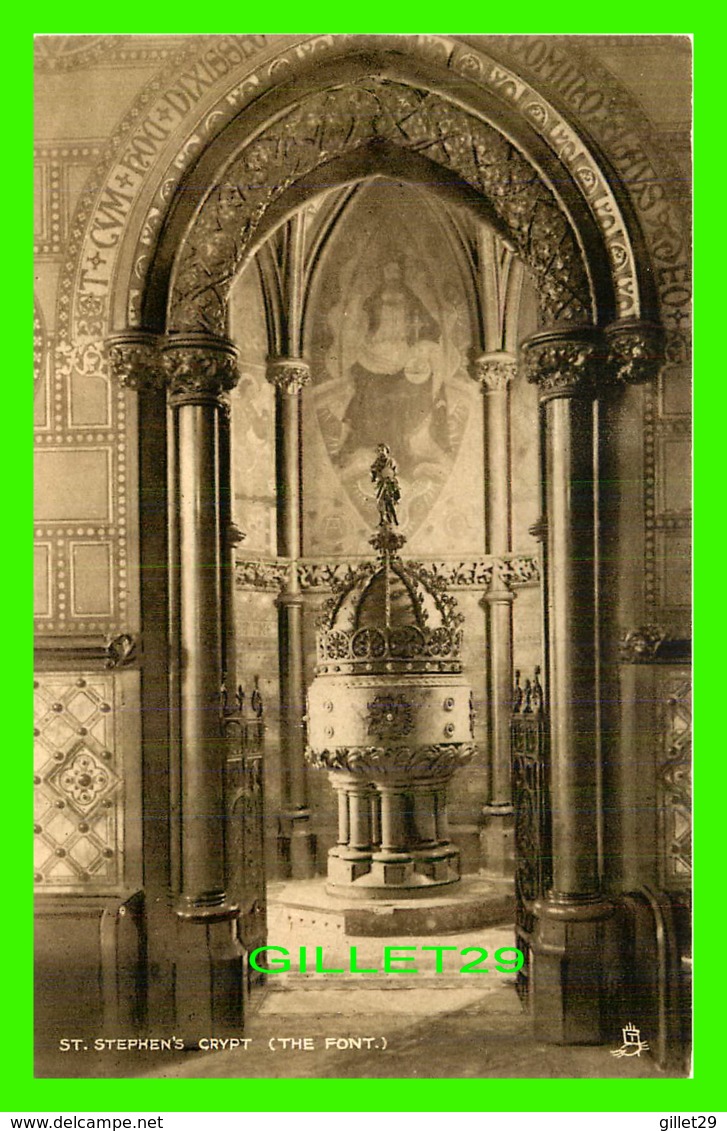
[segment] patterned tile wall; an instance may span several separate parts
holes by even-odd
[[[133,737],[126,708],[133,705],[138,672],[117,675],[101,672],[75,673],[39,673],[34,683],[35,883],[40,890],[77,891],[107,891],[123,885],[133,873],[133,861],[124,866],[125,824],[134,823],[134,788],[129,789],[126,752]],[[138,832],[138,821],[131,832]]]
[[[35,410],[36,579],[35,586],[36,632],[41,635],[104,634],[130,627],[128,579],[129,537],[127,442],[128,393],[111,385],[98,343],[79,351],[66,351],[59,345],[54,327],[57,276],[65,256],[77,206],[85,201],[88,179],[103,149],[99,141],[40,143],[36,148],[36,219],[35,248],[37,276],[34,318]],[[95,344],[101,341],[105,330],[92,296],[87,296],[83,329]]]

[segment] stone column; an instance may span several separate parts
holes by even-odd
[[[169,909],[169,890],[176,891],[177,870],[176,833],[170,784],[178,770],[179,753],[177,701],[170,644],[169,605],[171,578],[164,566],[168,559],[169,545],[163,486],[168,458],[166,375],[161,364],[159,336],[139,329],[129,329],[110,336],[105,343],[110,377],[136,394],[136,415],[143,442],[139,444],[139,482],[147,487],[150,479],[162,485],[161,493],[146,491],[139,498],[140,605],[144,644],[140,662],[142,704],[141,725],[144,776],[142,838],[144,869],[147,970],[154,969],[146,978],[146,1004],[149,1017],[154,1017],[160,1027],[177,1025],[174,997],[174,956],[168,940],[176,931],[176,921]],[[163,568],[143,569],[149,563]]]
[[[407,787],[402,784],[376,782],[376,787],[380,797],[381,828],[380,833],[380,848],[372,854],[371,875],[372,883],[387,886],[403,885],[412,877],[414,869],[413,858],[407,847]]]
[[[482,846],[486,869],[496,875],[511,878],[514,867],[514,837],[511,795],[510,746],[509,730],[512,680],[512,605],[514,595],[495,566],[489,589],[484,598],[488,619],[488,694],[490,761],[490,790],[488,802],[483,809]],[[500,560],[510,552],[510,506],[509,385],[516,373],[516,358],[503,350],[484,354],[475,360],[473,377],[479,381],[485,400],[486,491],[487,553]]]
[[[181,888],[177,910],[179,921],[177,985],[179,1016],[197,1024],[233,1025],[240,1020],[242,1008],[242,954],[233,932],[239,909],[228,901],[225,888],[225,746],[221,722],[221,692],[224,662],[222,612],[223,572],[221,522],[221,478],[230,473],[220,468],[220,418],[225,409],[225,394],[238,381],[235,346],[226,340],[198,333],[169,337],[164,343],[163,364],[168,380],[170,405],[175,419],[177,488],[176,515],[178,559],[170,564],[178,574],[179,678],[181,738],[180,803],[181,833]]]
[[[536,907],[536,926],[533,944],[532,999],[536,1033],[544,1039],[569,1043],[598,1043],[608,1037],[609,980],[615,955],[614,907],[601,892],[598,834],[600,811],[597,720],[598,704],[596,600],[596,503],[594,431],[594,400],[598,384],[609,379],[602,337],[590,326],[539,332],[522,344],[526,376],[539,385],[543,417],[544,457],[544,512],[547,522],[547,694],[550,735],[550,798],[552,819],[553,889]]]
[[[293,878],[311,878],[315,873],[315,839],[310,830],[304,732],[305,690],[302,627],[302,598],[298,582],[297,563],[302,551],[301,494],[301,389],[310,382],[309,366],[301,358],[276,358],[269,360],[266,377],[276,390],[276,468],[278,555],[288,559],[289,565],[285,587],[278,600],[280,677],[282,788],[281,834],[283,861]]]
[[[350,821],[349,830],[349,843],[351,847],[360,851],[370,852],[372,847],[371,796],[371,787],[366,783],[356,783],[348,787],[348,804]]]
[[[641,763],[653,739],[653,696],[649,694],[650,673],[642,664],[652,658],[660,633],[653,635],[644,627],[648,620],[643,603],[643,535],[630,538],[626,554],[614,554],[614,538],[619,529],[633,529],[624,520],[633,505],[635,491],[643,500],[643,484],[621,486],[622,477],[634,474],[629,461],[638,459],[644,439],[637,425],[643,411],[642,390],[628,390],[628,386],[655,382],[664,359],[664,336],[661,326],[631,317],[611,323],[604,331],[609,345],[611,384],[608,396],[599,398],[600,445],[599,456],[599,522],[604,550],[599,556],[600,591],[605,595],[600,607],[601,723],[604,810],[603,849],[605,882],[614,890],[633,890],[644,880],[644,861],[639,848],[645,829],[643,810],[644,778]],[[624,640],[621,635],[626,624],[633,629]],[[625,569],[625,559],[630,560],[630,569]]]

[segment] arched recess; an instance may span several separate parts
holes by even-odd
[[[598,241],[594,223],[583,208],[578,232],[569,212],[578,202],[572,186],[561,175],[559,200],[536,160],[546,156],[535,142],[536,157],[527,160],[509,137],[440,95],[395,81],[368,78],[312,94],[253,135],[212,177],[198,165],[194,181],[215,186],[205,194],[190,222],[185,215],[194,204],[194,193],[184,193],[163,234],[153,268],[163,277],[171,267],[165,329],[224,333],[226,292],[235,274],[274,227],[319,189],[358,178],[365,171],[407,176],[444,187],[470,201],[516,247],[537,279],[544,322],[569,321],[578,323],[610,319],[616,311],[609,262]],[[161,313],[155,303],[145,308],[145,322],[150,326]],[[587,259],[583,245],[592,247]]]
[[[207,926],[207,961],[219,968],[222,952],[208,925],[236,919],[225,892],[222,828],[213,818],[222,803],[213,767],[223,758],[212,710],[225,670],[225,602],[230,603],[227,532],[226,393],[236,382],[234,350],[227,338],[226,298],[236,275],[274,229],[319,191],[376,173],[436,185],[437,190],[466,204],[498,230],[526,262],[538,288],[542,329],[522,346],[522,369],[541,390],[543,421],[546,591],[554,862],[554,891],[542,904],[534,944],[535,979],[556,981],[561,989],[559,1004],[541,996],[554,1039],[568,1039],[573,1012],[584,1039],[601,1039],[605,1005],[600,989],[587,1006],[569,997],[576,967],[595,961],[583,940],[611,930],[615,909],[603,893],[599,851],[599,737],[596,726],[603,628],[599,620],[596,453],[599,448],[594,400],[625,382],[651,378],[659,364],[661,331],[648,317],[656,308],[643,241],[619,215],[619,243],[609,241],[614,220],[599,223],[587,196],[588,178],[578,178],[532,128],[482,93],[424,76],[421,64],[404,79],[399,68],[354,52],[344,79],[333,64],[276,87],[235,120],[206,148],[171,202],[146,280],[141,327],[115,335],[110,348],[111,364],[127,383],[143,391],[142,416],[161,425],[170,404],[169,471],[172,715],[177,721],[171,756],[181,802],[176,873],[172,878],[182,922]],[[291,354],[273,362],[287,440],[297,435],[300,394],[309,377],[304,359]],[[294,654],[300,601],[293,574],[285,598],[287,643]],[[496,390],[501,359],[484,357],[481,382]],[[293,522],[285,556],[296,559],[300,541]],[[606,986],[607,971],[598,965],[595,974],[599,987]],[[289,466],[297,460],[295,445],[284,450]],[[231,971],[238,959],[233,947],[225,955]],[[585,808],[596,817],[586,828],[580,816]],[[160,475],[150,457],[145,472]]]
[[[256,532],[262,528],[260,460],[273,460],[262,454],[256,422],[276,404],[280,418],[289,410],[290,398],[277,398],[264,377],[264,357],[300,356],[310,364],[311,382],[300,397],[302,480],[300,585],[304,588],[303,634],[310,667],[314,616],[331,576],[344,576],[356,555],[369,555],[368,538],[374,533],[375,507],[369,497],[371,451],[387,436],[397,461],[402,487],[399,525],[407,540],[406,556],[430,561],[443,579],[449,568],[468,622],[466,639],[475,696],[479,753],[451,804],[458,813],[452,838],[467,845],[467,871],[480,868],[482,806],[490,801],[492,701],[486,690],[489,663],[497,651],[484,643],[494,599],[479,603],[516,549],[531,586],[537,583],[537,566],[528,529],[541,512],[533,510],[510,547],[506,393],[483,398],[469,368],[473,357],[513,347],[521,264],[493,233],[462,207],[443,202],[432,181],[416,184],[370,174],[365,180],[327,191],[279,227],[261,248],[231,293],[231,336],[241,351],[242,386],[231,394],[237,454],[246,461],[247,444],[257,453],[250,486],[235,476],[240,499],[254,492],[256,502],[240,507],[236,518],[247,530],[246,511]],[[436,324],[436,385],[395,382],[389,407],[382,412],[373,399],[366,414],[354,397],[356,382],[348,368],[362,340],[359,300],[375,288],[382,266],[394,257]],[[336,821],[324,776],[308,773],[311,830],[316,839],[318,868],[325,868],[325,851],[335,843]],[[241,546],[236,574],[247,592],[240,597],[254,618],[270,616],[270,595],[260,591],[262,567],[253,560],[261,545]],[[268,755],[271,813],[292,808],[278,803],[287,785],[277,766],[303,754],[272,743]],[[525,405],[534,487],[537,496],[537,392],[522,381],[516,391],[521,414]],[[240,606],[238,656],[248,675],[262,668],[259,628],[247,629]],[[486,402],[497,400],[504,436],[487,445],[495,473],[484,472]],[[267,354],[262,354],[252,311],[260,308],[253,289],[258,267],[262,276],[269,336]],[[418,430],[416,454],[402,439],[403,404],[414,405],[425,423]],[[505,669],[502,728],[506,733],[511,692],[510,631],[496,665]],[[275,528],[274,498],[265,511],[264,529]],[[441,390],[436,419],[429,412],[435,388]],[[514,595],[505,590],[503,600],[507,615]],[[292,492],[286,489],[278,498],[280,511]],[[524,600],[537,603],[538,589],[532,588]],[[274,838],[268,860],[277,860]],[[287,669],[289,657],[281,657],[280,670]],[[250,425],[243,423],[250,399]],[[356,435],[345,418],[357,420]]]

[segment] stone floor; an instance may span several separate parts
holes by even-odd
[[[498,973],[489,962],[487,973],[458,973],[459,966],[478,955],[461,957],[450,951],[442,956],[443,974],[434,974],[434,954],[415,951],[418,974],[352,974],[280,973],[268,977],[268,986],[246,1028],[247,1049],[186,1053],[180,1060],[145,1075],[160,1078],[592,1078],[643,1078],[664,1076],[646,1052],[641,1057],[615,1058],[610,1053],[621,1043],[620,1022],[608,1047],[558,1047],[533,1040],[528,1017],[519,1003],[513,974]],[[382,967],[383,945],[419,946],[485,947],[492,955],[497,948],[513,946],[513,927],[499,925],[461,934],[394,938],[348,937],[332,926],[293,924],[281,909],[272,908],[269,924],[269,938],[295,955],[299,946],[307,945],[309,966],[313,964],[314,946],[323,946],[325,967],[348,966],[349,946],[356,945],[358,966]]]
[[[249,1043],[205,1052],[192,1047],[175,1054],[92,1053],[39,1067],[38,1076],[182,1078],[645,1078],[666,1076],[648,1055],[614,1058],[610,1053],[621,1044],[620,1028],[628,1019],[617,1019],[612,1040],[604,1047],[555,1046],[533,1039],[528,1016],[521,1007],[512,973],[499,973],[488,960],[486,973],[458,972],[461,965],[479,957],[476,952],[462,957],[453,951],[442,954],[442,974],[435,973],[435,955],[416,949],[416,970],[383,974],[383,946],[421,946],[485,947],[491,957],[498,948],[514,946],[513,927],[501,923],[462,933],[378,937],[345,935],[339,918],[291,913],[289,908],[273,901],[269,907],[268,936],[271,943],[285,948],[297,959],[301,945],[307,948],[308,971],[270,974],[265,989],[253,993],[244,1032],[238,1036]],[[344,968],[343,974],[315,973],[315,948],[321,946],[325,968]],[[375,967],[379,974],[350,973],[350,947],[355,946],[358,968]]]

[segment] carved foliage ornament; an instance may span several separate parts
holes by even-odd
[[[236,385],[238,379],[236,347],[226,339],[210,335],[196,334],[174,337],[161,337],[142,331],[127,331],[109,337],[105,343],[104,350],[112,376],[123,386],[145,392],[162,391],[169,387],[173,402],[182,403],[186,400],[216,398]]]
[[[136,640],[128,633],[123,633],[106,639],[106,646],[107,658],[105,666],[110,669],[127,666],[135,661],[137,657]]]
[[[582,334],[559,334],[555,332],[535,335],[523,343],[522,352],[525,374],[528,381],[538,385],[543,399],[561,396],[594,395],[598,376],[603,372],[606,351],[595,334],[589,332],[585,326]]]
[[[316,168],[336,158],[347,156],[373,141],[386,141],[420,154],[451,171],[488,200],[531,270],[538,290],[543,321],[588,322],[592,312],[590,289],[577,240],[556,198],[517,149],[495,129],[439,95],[387,80],[367,78],[308,96],[246,145],[225,171],[224,181],[209,193],[178,260],[171,304],[173,328],[181,330],[203,330],[224,334],[227,293],[267,209],[287,188]]]
[[[266,371],[266,378],[268,382],[284,393],[290,395],[298,394],[311,381],[310,366],[300,358],[276,358],[269,360]]]
[[[654,380],[664,362],[664,332],[658,324],[632,319],[623,319],[606,327],[603,335],[590,326],[546,330],[533,335],[522,344],[522,355],[525,374],[530,382],[538,384],[543,399],[560,396],[594,395],[597,387],[639,383]]]
[[[664,361],[665,342],[663,329],[656,324],[627,320],[609,325],[605,331],[609,346],[609,356],[614,379],[625,383],[632,384],[655,380]]]
[[[430,589],[439,584],[442,591],[452,588],[486,589],[492,582],[494,570],[499,581],[509,588],[538,583],[540,579],[540,567],[537,559],[529,554],[504,558],[483,558],[452,562],[447,561],[405,562],[410,572],[419,568],[425,573]],[[374,563],[368,563],[362,575],[361,566],[346,562],[323,562],[300,560],[290,567],[296,570],[300,589],[304,591],[334,591],[339,594],[373,572]],[[286,562],[237,560],[235,564],[236,588],[278,591],[288,578]],[[329,612],[338,606],[341,596],[335,596],[325,610],[321,622],[327,625]]]
[[[450,776],[460,767],[470,762],[477,752],[476,744],[444,743],[411,747],[359,746],[336,747],[319,750],[307,749],[304,756],[313,767],[334,771],[338,770],[359,775],[371,775],[377,778],[407,776],[424,776],[431,777]]]

